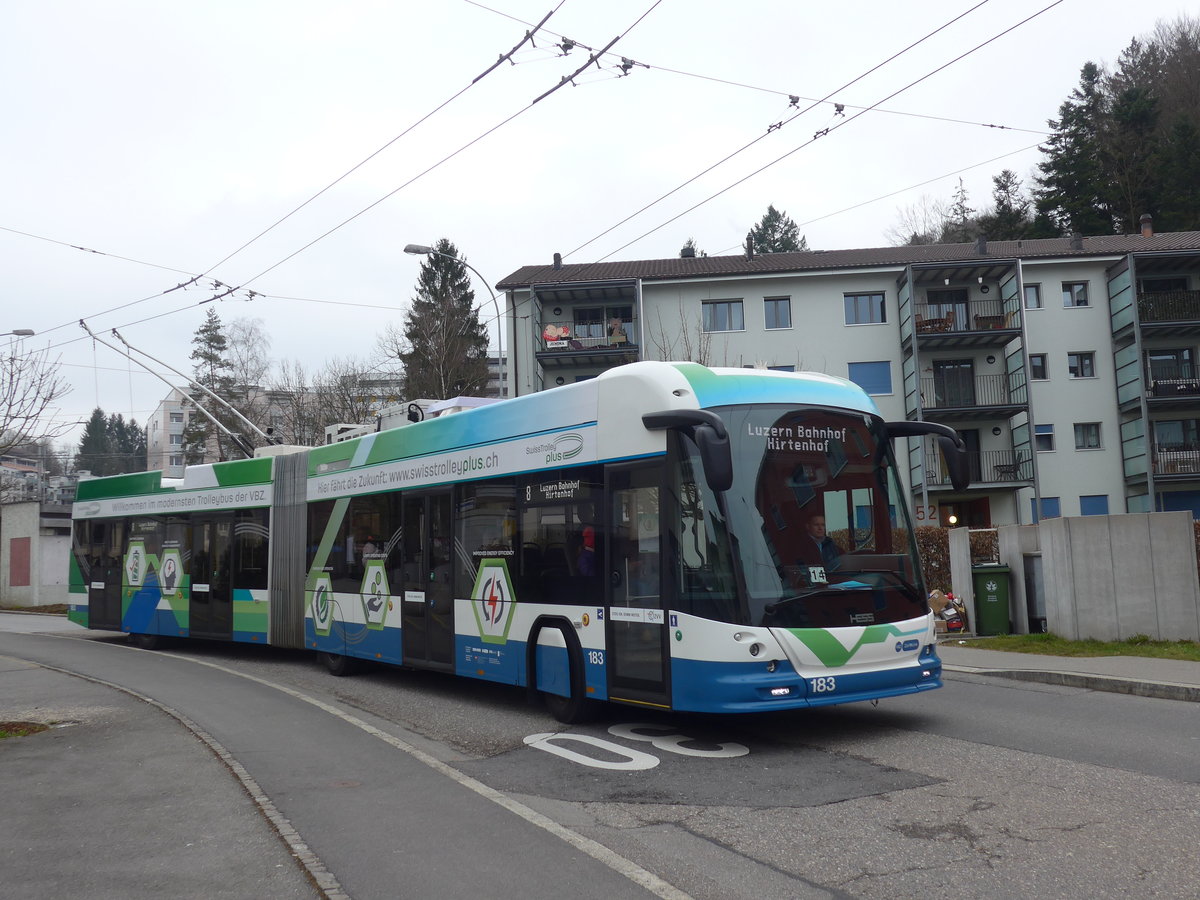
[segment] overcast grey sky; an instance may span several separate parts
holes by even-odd
[[[492,285],[521,265],[546,262],[558,251],[570,262],[675,256],[688,237],[709,254],[733,253],[770,203],[797,220],[812,249],[883,246],[902,206],[951,195],[961,176],[975,207],[988,203],[992,175],[1012,167],[1029,187],[1040,141],[1087,60],[1112,64],[1131,38],[1192,8],[1179,0],[958,0],[813,2],[684,0],[462,0],[328,3],[299,0],[169,3],[158,0],[9,0],[0,39],[5,139],[0,144],[1,330],[36,329],[26,347],[52,346],[74,388],[56,415],[63,423],[86,419],[94,405],[144,421],[167,391],[163,383],[81,336],[80,317],[100,335],[115,327],[134,345],[189,371],[190,338],[212,306],[223,318],[260,317],[272,337],[271,356],[318,368],[331,356],[366,356],[383,326],[400,320],[412,294],[420,259],[401,253],[404,244],[450,238]],[[476,83],[471,83],[554,8],[534,41]],[[608,55],[540,102],[533,102],[618,36]],[[211,279],[243,289],[211,305]],[[346,178],[277,227],[271,226],[342,175]],[[944,25],[944,29],[850,86],[844,86]],[[188,290],[166,291],[202,272],[208,277]],[[683,187],[691,178],[750,143],[749,148]],[[671,196],[617,225],[672,190]]]

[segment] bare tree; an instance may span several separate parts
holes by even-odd
[[[19,340],[9,343],[3,363],[3,373],[0,385],[0,454],[23,442],[58,437],[70,428],[68,424],[51,425],[44,420],[54,403],[70,392],[70,386],[59,373],[60,357],[50,358],[48,349],[24,352],[23,343]]]
[[[712,333],[704,331],[702,320],[698,316],[695,321],[695,332],[691,328],[681,299],[678,306],[678,321],[668,324],[664,322],[661,309],[656,311],[657,319],[657,329],[652,321],[649,325],[648,332],[651,343],[656,347],[660,360],[689,360],[706,365],[710,364]]]
[[[351,357],[336,357],[327,361],[325,368],[315,377],[313,388],[327,425],[338,423],[353,423],[362,424],[371,420],[375,414],[375,398],[366,382],[368,376],[373,374],[370,366]]]
[[[269,356],[270,338],[265,329],[264,320],[256,318],[232,319],[224,328],[226,343],[226,356],[232,381],[232,391],[236,400],[234,404],[243,415],[262,429],[269,423],[271,401],[265,389],[272,362]]]
[[[897,222],[885,229],[885,237],[895,246],[937,243],[950,216],[948,204],[944,201],[923,194],[915,204],[897,210]]]

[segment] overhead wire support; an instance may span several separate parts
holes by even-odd
[[[489,68],[472,80],[472,84],[476,83],[489,74],[505,61],[510,59],[526,42],[532,43],[533,35],[541,29],[562,4],[566,0],[562,0],[557,7],[546,14],[538,24],[526,32],[525,37],[519,42],[507,53],[500,56]]]
[[[574,72],[567,76],[563,76],[560,83],[536,98],[531,102],[531,106],[539,102],[552,94],[569,82],[573,83],[574,79],[592,65],[618,41],[622,37],[619,35],[611,40],[604,48],[589,55],[587,61]]]
[[[974,6],[951,19],[829,93],[819,100],[812,101],[809,106],[770,127],[766,131],[669,191],[562,256],[566,259],[650,209],[656,205],[747,150],[771,134],[835,96],[936,35],[986,4],[990,0],[980,0]],[[799,96],[789,95],[790,104],[798,107]],[[626,244],[618,250],[630,245]]]
[[[207,409],[192,399],[193,406],[201,413],[232,441],[237,448],[244,453],[247,458],[252,458],[254,454],[254,448],[243,436],[232,431],[222,423]],[[177,387],[172,384],[160,374],[125,352],[100,338],[91,331],[86,324],[85,320],[79,319],[79,325],[94,341],[124,356],[167,384],[173,391]],[[180,375],[190,382],[192,380]]]
[[[916,79],[842,121],[814,134],[813,138],[804,142],[665,221],[622,245],[597,261],[602,261],[650,235],[758,175],[813,143],[818,139],[849,124],[882,104],[939,73],[972,54],[1064,2],[1064,0],[1054,0],[1046,6]],[[586,243],[590,243],[619,226],[622,222]],[[638,214],[634,213],[624,222]],[[680,189],[676,187],[671,194]]]

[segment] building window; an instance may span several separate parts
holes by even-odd
[[[1088,290],[1088,282],[1063,282],[1062,287],[1063,307],[1085,307],[1089,306]]]
[[[1031,380],[1045,380],[1048,378],[1047,369],[1047,354],[1043,353],[1037,354],[1030,354],[1029,359]]]
[[[1192,418],[1175,420],[1159,420],[1154,422],[1155,447],[1160,451],[1193,451],[1200,450],[1200,420]]]
[[[873,395],[885,395],[892,394],[892,387],[890,361],[852,362],[848,364],[848,379],[857,384],[867,393]]]
[[[1068,353],[1068,368],[1069,376],[1073,378],[1095,378],[1095,353],[1090,352],[1076,352]]]
[[[1108,495],[1080,495],[1080,512],[1082,516],[1095,515],[1107,515],[1109,512]]]
[[[886,322],[884,294],[880,293],[865,293],[861,294],[844,294],[845,320],[846,325],[863,324],[874,324]]]
[[[1175,276],[1171,277],[1164,277],[1139,279],[1139,290],[1143,292],[1163,292],[1186,291],[1188,287],[1188,280],[1186,276]]]
[[[1080,450],[1101,449],[1100,432],[1100,423],[1077,423],[1074,425],[1075,449]]]
[[[173,468],[180,468],[184,467],[184,457],[181,455],[171,455],[169,458],[169,466]]]
[[[170,445],[175,446],[182,446],[183,442],[183,434],[169,434],[169,441]]]
[[[1047,452],[1054,451],[1054,425],[1035,425],[1035,447],[1038,452]]]
[[[702,327],[705,332],[740,331],[744,330],[743,304],[741,300],[732,300],[728,301],[707,301],[702,304]]]
[[[1192,347],[1162,348],[1145,351],[1148,365],[1149,378],[1153,381],[1175,379],[1192,379],[1196,378]]]
[[[168,415],[170,416],[169,421],[173,424],[180,424],[184,422],[184,414],[181,412],[172,412]]]
[[[1034,522],[1040,521],[1040,518],[1055,518],[1061,516],[1061,506],[1059,497],[1041,497],[1042,514],[1039,518],[1035,498],[1030,498],[1031,506]]]
[[[1024,284],[1024,304],[1026,309],[1039,309],[1043,307],[1040,284]]]
[[[786,329],[792,327],[790,298],[768,298],[764,300],[765,314],[765,329]]]

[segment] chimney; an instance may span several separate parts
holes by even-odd
[[[975,243],[975,252],[979,255],[987,255],[987,240],[986,235],[981,234],[977,236]]]
[[[1140,217],[1140,222],[1141,236],[1145,238],[1149,238],[1154,236],[1152,221],[1152,216],[1147,213]]]
[[[1081,233],[1077,232],[1072,232],[1070,235],[1070,249],[1076,251],[1083,251],[1083,237]]]
[[[562,267],[562,258],[561,253],[555,252],[553,255],[553,268],[556,270],[560,270]]]
[[[748,260],[753,259],[755,255],[754,250],[753,236],[752,233],[748,233],[746,237],[745,248],[744,246],[746,258]]]
[[[694,246],[687,244],[681,248],[680,255],[681,258],[695,258],[695,250]]]

